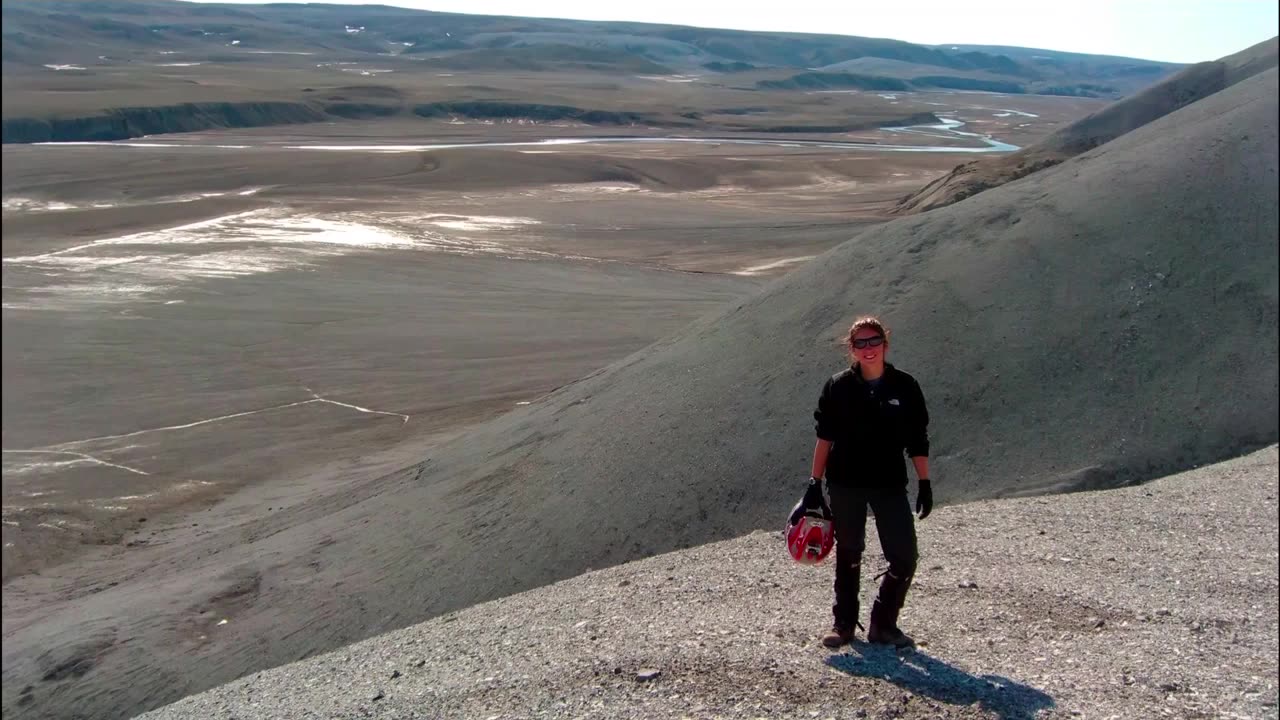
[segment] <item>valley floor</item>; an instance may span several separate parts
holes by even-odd
[[[77,558],[131,553],[296,503],[319,487],[411,463],[442,438],[531,401],[655,341],[881,221],[887,206],[954,162],[946,154],[849,151],[824,147],[671,143],[579,144],[383,152],[368,146],[423,142],[424,125],[449,142],[529,139],[537,128],[411,124],[346,123],[176,135],[134,144],[4,146],[4,569],[6,580]],[[195,520],[171,511],[208,508],[218,499],[271,479],[274,489]],[[366,146],[344,151],[288,149],[318,145]],[[964,142],[923,136],[909,142]]]

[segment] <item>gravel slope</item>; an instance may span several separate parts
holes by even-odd
[[[944,508],[920,525],[922,556],[919,574],[902,621],[923,646],[902,654],[861,643],[834,654],[816,642],[828,619],[831,564],[812,569],[790,563],[777,532],[765,532],[633,562],[471,608],[308,660],[253,675],[142,716],[151,720],[283,718],[853,718],[1264,718],[1277,716],[1277,447],[1134,487],[1047,497],[988,501]],[[867,557],[879,559],[877,543],[870,542]]]

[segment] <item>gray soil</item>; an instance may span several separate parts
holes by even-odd
[[[934,414],[934,465],[944,506],[977,499],[1129,484],[1273,444],[1277,437],[1277,97],[1272,69],[1061,165],[949,208],[875,227],[659,342],[422,453],[393,473],[343,473],[343,482],[311,484],[280,512],[235,517],[228,508],[266,505],[257,486],[209,514],[222,519],[211,528],[171,524],[165,543],[110,555],[90,566],[52,569],[5,584],[4,712],[33,717],[122,717],[243,676],[493,599],[643,557],[776,527],[805,470],[813,440],[809,416],[818,388],[844,362],[836,342],[855,313],[877,311],[896,329],[889,358],[920,378]],[[1138,589],[1161,601],[1143,612],[1170,607],[1189,579]],[[979,643],[1016,632],[984,609]],[[972,565],[981,585],[1012,577],[998,561]],[[1047,664],[1060,637],[1046,630],[1038,645]],[[1044,693],[1056,692],[1048,680],[1010,675]],[[818,615],[793,620],[809,643]],[[969,673],[1012,672],[985,662],[963,665]],[[743,624],[722,615],[710,629],[737,631]],[[1165,571],[1151,555],[1116,556]],[[1043,585],[1067,593],[1070,586],[1051,575]],[[1247,678],[1268,669],[1245,657]],[[1253,594],[1259,613],[1268,610],[1268,596]],[[1042,605],[1019,611],[1039,619]],[[513,660],[524,649],[510,637]]]
[[[1021,718],[1276,718],[1277,714],[1278,591],[1277,448],[1129,488],[1037,498],[988,501],[943,508],[918,524],[922,560],[901,622],[920,647],[900,653],[862,640],[833,653],[816,642],[829,623],[831,565],[796,566],[786,553],[779,532],[762,532],[596,571],[553,585],[473,607],[298,663],[258,673],[143,716],[149,720],[221,718],[464,718],[513,720],[539,718],[938,718],[1010,720]],[[237,634],[239,617],[230,610],[209,623],[208,634]],[[879,545],[871,538],[866,555],[868,574],[880,564]],[[864,609],[874,595],[874,583],[864,577]]]

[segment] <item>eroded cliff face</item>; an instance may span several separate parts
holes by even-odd
[[[660,113],[591,109],[573,106],[493,101],[444,101],[407,107],[401,98],[354,98],[335,96],[317,99],[315,104],[296,102],[228,102],[188,103],[170,106],[119,108],[88,116],[35,118],[31,117],[6,118],[3,122],[3,143],[114,141],[159,134],[190,132],[220,128],[241,128],[304,123],[336,119],[374,119],[405,113],[428,119],[456,117],[475,119],[505,119],[526,118],[540,121],[571,120],[592,125],[643,125],[714,130],[780,133],[805,133],[844,132],[942,122],[933,112],[908,114],[898,118],[827,125],[785,125],[760,127],[729,122],[709,122],[694,114],[677,116]]]
[[[894,209],[894,214],[912,214],[950,205],[985,191],[1016,180],[1043,169],[1059,164],[1073,156],[1064,152],[1042,148],[1036,146],[1004,157],[986,158],[970,161],[957,166],[946,174],[903,198]]]
[[[238,128],[315,122],[329,119],[325,113],[308,104],[295,102],[209,102],[153,107],[117,108],[92,116],[36,118],[25,117],[7,118],[3,121],[2,143],[16,143],[121,140],[155,134],[189,132],[219,128]]]

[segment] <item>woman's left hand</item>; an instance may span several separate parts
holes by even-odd
[[[920,520],[925,519],[930,514],[933,504],[931,485],[931,481],[921,479],[919,483],[916,511]]]

